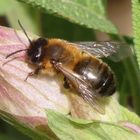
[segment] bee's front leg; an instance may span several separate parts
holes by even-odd
[[[29,73],[28,74],[25,79],[24,81],[28,81],[26,80],[31,76],[38,75],[40,70],[42,70],[43,66],[41,66],[43,65],[39,66],[33,71]]]

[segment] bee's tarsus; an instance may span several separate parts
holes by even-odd
[[[28,78],[34,74],[31,72],[29,73],[28,74],[24,80],[25,81],[27,81]]]
[[[34,71],[33,71],[29,73],[28,74],[24,80],[24,81],[28,81],[26,80],[31,76],[38,75],[40,70],[42,69],[42,66],[37,67]]]

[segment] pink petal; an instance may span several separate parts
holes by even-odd
[[[21,118],[25,121],[29,120],[29,121],[33,123],[36,122],[29,118],[41,118],[41,120],[46,117],[45,110],[47,108],[56,110],[64,114],[68,114],[70,110],[69,103],[69,102],[65,94],[61,92],[61,88],[59,84],[58,83],[58,78],[50,78],[46,76],[30,77],[29,77],[27,81],[24,81],[29,72],[33,71],[24,60],[25,60],[25,52],[22,52],[10,57],[11,58],[5,59],[6,55],[17,50],[25,48],[29,45],[29,43],[25,35],[20,31],[15,32],[13,29],[2,27],[0,25],[0,101],[1,99],[0,106],[0,110],[2,110],[10,113]],[[15,56],[19,58],[12,60]]]
[[[23,122],[29,125],[31,126],[29,127],[34,127],[34,128],[42,125],[45,126],[47,126],[47,122],[46,118],[42,117],[38,117],[34,116],[35,117],[30,117],[24,116],[26,117],[22,116],[16,116],[16,117],[18,120]]]
[[[125,127],[139,134],[140,134],[140,126],[137,125],[126,121],[125,122],[121,122],[120,124]]]

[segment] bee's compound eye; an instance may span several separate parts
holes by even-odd
[[[42,61],[44,54],[44,46],[47,45],[48,42],[47,39],[43,38],[38,38],[37,40],[33,41],[27,52],[27,54],[29,58],[32,63],[40,63]]]
[[[38,49],[34,49],[34,51],[31,56],[31,60],[33,63],[37,63],[41,61],[42,49],[43,48],[36,48]]]

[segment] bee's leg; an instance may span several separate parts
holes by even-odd
[[[66,77],[64,77],[64,85],[63,83],[64,88],[69,89],[70,87],[69,83]]]
[[[44,67],[41,66],[38,66],[35,70],[29,73],[28,74],[24,81],[25,81],[31,76],[38,75],[40,70]]]
[[[64,78],[64,83],[63,84],[64,88],[69,89],[70,87],[68,80],[65,76]],[[55,68],[59,71],[58,67],[57,66],[58,63],[61,63],[56,61],[56,60],[51,60],[51,62]]]

